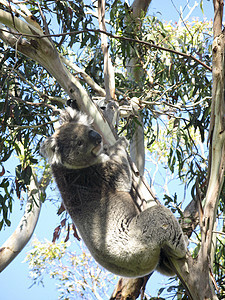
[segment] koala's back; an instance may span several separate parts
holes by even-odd
[[[172,255],[179,258],[184,257],[186,251],[186,247],[181,228],[172,214],[169,210],[163,207],[159,206],[152,207],[140,213],[136,207],[129,193],[116,190],[115,182],[117,181],[117,177],[122,172],[119,165],[110,162],[78,170],[73,170],[57,165],[52,165],[52,170],[63,199],[64,204],[73,221],[78,229],[81,236],[94,258],[104,267],[113,273],[128,277],[137,277],[147,275],[158,266],[161,250],[165,247],[168,253],[172,250]]]
[[[117,274],[123,274],[129,276],[129,274],[139,273],[139,259],[135,256],[136,246],[130,243],[132,237],[129,229],[130,223],[139,213],[129,193],[116,191],[115,181],[117,181],[115,177],[121,175],[121,166],[108,163],[103,165],[101,164],[78,170],[73,170],[57,165],[52,166],[53,173],[59,189],[61,193],[65,207],[79,231],[82,238],[94,257],[98,262],[109,270]],[[152,270],[156,265],[155,261]]]

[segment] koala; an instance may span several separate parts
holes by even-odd
[[[64,205],[72,219],[86,245],[97,262],[113,273],[126,277],[139,277],[149,274],[155,269],[164,274],[170,276],[175,275],[169,264],[168,256],[179,260],[185,257],[187,249],[186,241],[181,228],[173,214],[165,207],[157,205],[140,212],[134,202],[131,195],[132,176],[126,150],[127,142],[125,138],[120,138],[114,145],[104,149],[101,135],[93,129],[91,119],[86,115],[71,108],[67,108],[61,112],[61,125],[52,136],[46,139],[41,147],[41,152],[49,161],[56,182],[62,197]]]

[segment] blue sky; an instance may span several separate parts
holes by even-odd
[[[8,300],[16,299],[17,300],[24,300],[57,299],[57,294],[54,280],[46,280],[44,289],[42,286],[35,286],[29,289],[31,282],[28,278],[28,265],[23,262],[27,252],[31,248],[29,243],[22,252],[17,257],[0,275],[0,283],[1,299]],[[57,208],[49,202],[44,203],[42,209],[38,223],[35,232],[35,234],[40,241],[46,239],[51,240],[54,229],[58,226],[59,220],[56,214]],[[187,1],[179,0],[153,0],[149,10],[149,15],[153,14],[159,17],[160,19],[169,21],[171,20],[175,22],[179,20],[179,15],[176,9],[180,10],[180,6],[184,7]],[[1,246],[15,229],[23,213],[18,200],[16,200],[14,204],[13,211],[11,218],[12,223],[11,227],[0,233],[0,244]],[[203,7],[205,15],[208,19],[213,19],[213,1],[208,1],[204,0]],[[166,278],[155,276],[149,284],[157,289],[161,287],[163,281],[166,281]],[[199,20],[203,18],[202,12],[198,6],[192,13],[191,17],[199,17]],[[195,1],[189,1],[191,7],[194,5]],[[187,8],[184,13],[184,18],[189,10]]]
[[[149,13],[153,13],[157,14],[157,16],[161,15],[161,18],[164,20],[170,21],[170,20],[174,21],[178,21],[179,20],[179,16],[178,11],[180,11],[180,7],[184,8],[188,2],[190,7],[194,6],[195,2],[199,2],[201,1],[191,0],[160,0],[153,0],[150,6]],[[208,20],[213,19],[213,1],[211,0],[203,0],[203,5],[204,15]],[[199,5],[197,6],[193,12],[191,16],[192,17],[199,17],[199,19],[203,19],[203,16]],[[188,7],[185,8],[183,16],[185,17],[189,11]]]

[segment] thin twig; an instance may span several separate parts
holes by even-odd
[[[10,97],[15,100],[19,102],[21,102],[27,105],[36,106],[36,107],[43,106],[47,107],[51,109],[55,112],[56,111],[58,111],[58,109],[54,108],[56,107],[52,105],[47,103],[42,102],[38,103],[37,103],[26,101],[18,97],[12,96],[14,95],[9,94]],[[48,96],[45,97],[48,98]],[[55,100],[57,99],[52,99]]]
[[[138,43],[146,46],[147,47],[153,48],[168,52],[185,57],[195,61],[199,64],[201,65],[211,72],[212,72],[212,68],[192,55],[193,54],[189,54],[178,51],[160,46],[155,44],[137,39],[130,38],[113,34],[99,29],[87,29],[78,31],[73,31],[66,33],[55,34],[45,35],[34,35],[17,33],[13,33],[15,35],[23,36],[24,37],[30,37],[39,39],[49,37],[58,37],[68,35],[75,35],[83,33],[92,32],[105,34],[111,38],[128,41],[129,42]],[[2,31],[7,32],[13,34],[9,31],[4,29],[0,29]]]
[[[53,124],[59,120],[51,120],[53,121],[46,122],[42,124],[38,125],[10,125],[12,124],[8,125],[9,128],[13,128],[14,130],[18,130],[23,129],[21,130],[28,129],[38,129],[44,126],[48,125]]]

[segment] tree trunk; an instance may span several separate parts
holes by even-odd
[[[138,111],[138,103],[133,104],[131,98],[131,103],[133,108],[136,113],[138,120],[139,124],[135,124],[133,135],[130,144],[130,155],[132,160],[135,164],[138,169],[141,176],[144,176],[145,158],[144,132],[142,116]],[[132,11],[130,17],[127,18],[127,23],[135,24],[135,28],[132,29],[135,31],[141,29],[141,18],[140,20],[141,15],[146,13],[151,2],[151,0],[134,0],[134,1],[131,7]],[[138,83],[141,79],[143,75],[143,70],[141,66],[138,58],[133,57],[133,58],[127,60],[127,68],[128,78]],[[134,22],[130,22],[131,19]],[[135,57],[135,52],[134,55]]]
[[[203,216],[199,211],[201,235],[202,241],[198,256],[196,259],[188,258],[184,264],[180,263],[177,269],[178,276],[184,281],[193,300],[213,300],[218,299],[215,293],[216,287],[212,272],[212,267],[213,261],[210,259],[213,257],[214,249],[212,246],[213,232],[215,227],[216,215],[220,194],[224,179],[225,161],[225,124],[224,119],[225,113],[224,90],[224,36],[222,32],[223,4],[223,0],[214,0],[214,22],[213,26],[214,38],[212,48],[213,59],[212,64],[213,74],[213,82],[209,138],[209,150],[208,185],[203,212]]]

